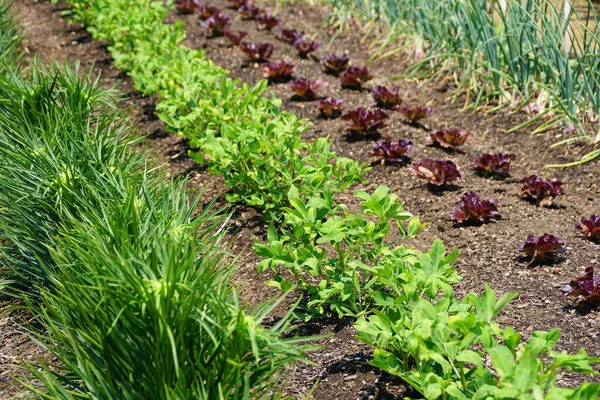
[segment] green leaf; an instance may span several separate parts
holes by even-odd
[[[496,372],[501,379],[506,379],[513,376],[516,366],[514,361],[512,352],[505,346],[496,345],[486,349],[490,356],[494,368]]]

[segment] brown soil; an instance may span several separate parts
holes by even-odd
[[[368,90],[378,84],[399,85],[407,105],[427,104],[435,108],[435,114],[424,122],[427,129],[460,127],[471,132],[471,136],[460,151],[448,152],[425,145],[426,129],[405,124],[397,113],[390,112],[390,124],[380,132],[396,139],[409,138],[414,144],[413,159],[428,157],[451,159],[458,165],[463,177],[454,190],[432,192],[423,182],[407,173],[405,167],[375,165],[367,175],[369,183],[360,187],[370,190],[381,184],[387,185],[398,194],[405,207],[431,224],[412,244],[424,251],[437,236],[450,248],[460,248],[463,252],[457,267],[465,279],[456,287],[459,296],[470,291],[480,291],[486,281],[499,293],[516,290],[521,294],[499,317],[499,323],[513,325],[521,334],[558,327],[562,330],[561,350],[577,351],[582,346],[590,353],[600,357],[598,312],[578,312],[560,292],[560,287],[591,265],[598,265],[600,247],[584,239],[572,226],[582,217],[599,212],[600,174],[598,161],[576,168],[557,170],[542,169],[545,164],[569,161],[592,149],[584,145],[548,150],[548,146],[567,135],[559,131],[533,136],[526,131],[510,134],[505,131],[526,119],[524,115],[502,112],[492,115],[466,113],[448,101],[452,88],[446,82],[425,86],[409,81],[388,82],[385,77],[399,74],[407,62],[402,58],[388,58],[369,66],[376,78],[366,86]],[[14,4],[28,38],[23,47],[29,56],[36,54],[44,61],[81,60],[82,66],[91,67],[102,74],[104,86],[115,86],[129,97],[127,101],[140,131],[148,135],[151,150],[161,157],[171,174],[189,176],[192,189],[207,189],[206,198],[219,197],[226,189],[221,178],[209,175],[186,157],[186,140],[166,133],[163,124],[152,115],[155,99],[139,97],[126,75],[113,69],[110,56],[102,45],[94,42],[80,26],[65,24],[58,13],[63,6],[53,6],[48,1],[22,0]],[[333,319],[306,324],[299,329],[310,334],[333,333],[321,342],[328,347],[309,356],[320,366],[297,366],[289,377],[288,393],[298,399],[304,398],[316,384],[312,397],[318,399],[402,398],[407,389],[399,382],[368,366],[370,348],[356,341],[352,321]],[[257,257],[250,248],[254,240],[263,237],[266,228],[255,209],[239,206],[233,224],[231,249],[242,263],[236,281],[243,299],[252,306],[277,293],[263,284],[267,278],[256,273]],[[277,13],[287,26],[303,30],[325,44],[333,43],[314,53],[318,59],[330,51],[348,53],[354,65],[362,65],[369,56],[358,27],[336,36],[334,30],[320,29],[326,10],[320,7],[282,6]],[[232,29],[248,31],[247,42],[273,41],[275,45],[273,60],[281,59],[296,64],[296,77],[325,79],[330,84],[323,95],[343,98],[345,110],[374,105],[369,90],[357,91],[341,90],[335,77],[324,74],[317,59],[300,60],[291,46],[275,40],[274,33],[256,30],[253,22],[240,20],[235,11],[227,10],[234,18]],[[315,102],[295,102],[285,84],[271,85],[274,93],[284,101],[284,108],[308,119],[311,130],[305,134],[306,140],[328,135],[334,140],[334,149],[338,154],[366,162],[373,143],[366,141],[347,142],[343,134],[344,121],[319,119]],[[173,16],[184,20],[188,35],[187,46],[206,49],[206,56],[244,81],[253,83],[262,77],[260,66],[246,61],[242,52],[229,44],[226,38],[209,38],[193,16]],[[501,201],[501,219],[479,227],[455,226],[449,216],[451,207],[467,189],[486,197],[494,196]],[[517,249],[528,233],[541,234],[547,232],[567,240],[567,253],[554,265],[529,268],[517,258]],[[537,207],[519,198],[519,178],[534,174],[564,180],[565,195],[559,197],[555,208]],[[487,180],[475,174],[471,166],[473,159],[482,152],[512,151],[518,154],[510,178],[499,181]],[[16,361],[39,350],[33,342],[2,336],[0,350],[0,398],[16,392],[16,386],[1,389],[8,381],[5,377],[16,371]],[[580,377],[560,377],[560,384],[575,385],[581,381]],[[349,192],[340,197],[347,203],[356,204]],[[225,2],[216,0],[211,3],[225,9]],[[18,325],[9,322],[9,329],[18,330]]]

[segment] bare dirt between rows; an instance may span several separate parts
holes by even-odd
[[[548,145],[567,136],[560,131],[532,137],[527,130],[510,135],[505,131],[523,121],[525,116],[501,112],[490,116],[461,112],[459,105],[447,102],[452,86],[443,83],[421,87],[418,82],[398,81],[407,105],[428,104],[437,111],[425,124],[432,129],[460,127],[473,133],[462,150],[450,153],[424,145],[427,131],[406,124],[395,114],[381,134],[412,140],[415,147],[411,158],[433,157],[454,160],[464,176],[455,190],[432,193],[424,183],[407,173],[405,167],[375,165],[367,175],[369,183],[355,187],[370,190],[383,183],[398,194],[405,207],[431,224],[411,245],[425,251],[435,237],[441,238],[448,248],[462,249],[458,269],[465,279],[456,287],[459,297],[470,291],[480,291],[486,281],[499,293],[515,290],[521,294],[498,318],[500,323],[514,326],[521,334],[558,327],[563,333],[558,349],[573,351],[583,347],[591,354],[600,356],[598,312],[579,313],[560,292],[562,285],[582,273],[585,267],[600,263],[600,247],[584,239],[573,227],[580,217],[600,212],[600,168],[598,162],[563,170],[543,170],[544,164],[571,160],[588,151],[589,147],[575,146],[548,151]],[[101,73],[103,86],[114,86],[128,97],[122,104],[129,107],[140,131],[148,136],[151,151],[161,158],[172,175],[189,177],[192,190],[206,190],[206,199],[220,196],[226,191],[222,178],[210,175],[188,158],[186,140],[166,132],[164,126],[153,114],[155,99],[142,97],[133,90],[130,78],[112,67],[111,58],[102,44],[95,43],[81,26],[66,24],[59,15],[65,5],[51,5],[48,1],[22,0],[13,4],[27,37],[23,47],[28,57],[39,56],[44,63],[80,60],[84,69],[95,65],[94,73]],[[368,366],[370,348],[357,341],[351,321],[330,319],[307,324],[300,329],[309,334],[333,333],[331,337],[320,341],[328,347],[309,356],[320,366],[296,366],[289,375],[288,394],[300,400],[317,384],[312,395],[314,399],[401,398],[408,390],[402,383]],[[234,217],[229,247],[240,262],[236,283],[245,302],[254,305],[277,293],[263,284],[267,278],[256,273],[257,256],[252,252],[251,244],[264,236],[266,228],[256,210],[240,206]],[[234,17],[232,28],[248,31],[247,42],[270,40],[276,45],[273,58],[295,63],[297,77],[320,78],[330,82],[324,95],[339,97],[345,101],[344,110],[373,104],[369,90],[357,92],[340,89],[336,79],[322,73],[322,68],[316,59],[300,60],[291,46],[275,40],[274,33],[256,30],[253,22],[240,20],[235,11],[227,10]],[[343,134],[344,121],[317,118],[316,102],[295,102],[284,83],[270,86],[274,93],[284,101],[284,109],[309,119],[310,130],[304,135],[306,140],[328,135],[334,140],[334,150],[341,155],[368,162],[372,142],[347,142]],[[187,46],[205,49],[207,57],[244,81],[253,83],[262,77],[261,66],[247,63],[241,50],[230,46],[226,38],[208,38],[194,16],[173,15],[171,19],[183,19],[188,33]],[[19,390],[9,377],[18,371],[20,360],[33,358],[42,353],[38,346],[26,338],[19,323],[6,319],[0,324],[0,398],[7,398]],[[455,227],[449,216],[451,207],[467,189],[475,191],[484,197],[494,196],[500,200],[501,220],[478,227]],[[517,249],[528,233],[541,234],[547,232],[560,236],[568,242],[563,262],[531,269],[517,259]],[[539,208],[520,199],[518,179],[533,174],[564,180],[566,195],[560,197],[556,208]],[[283,7],[277,11],[285,26],[303,30],[325,44],[329,43],[336,31],[321,28],[326,9],[296,5]],[[471,167],[472,160],[482,152],[513,151],[519,155],[512,170],[512,177],[502,181],[487,180],[475,174]],[[355,28],[336,36],[331,46],[332,51],[348,53],[354,65],[362,65],[368,57],[359,29]],[[406,63],[405,58],[389,58],[370,66],[376,78],[367,87],[383,84],[392,85],[384,78],[401,72]],[[559,383],[574,386],[581,381],[580,377],[562,376]],[[350,190],[341,196],[341,200],[355,206]],[[330,51],[325,47],[314,54],[318,59]],[[213,0],[210,4],[225,8],[225,2]]]

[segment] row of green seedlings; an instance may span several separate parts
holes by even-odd
[[[540,132],[554,127],[563,120],[566,132],[578,129],[582,134],[565,140],[556,144],[568,143],[575,140],[600,141],[600,132],[596,137],[587,135],[583,126],[585,122],[596,123],[600,109],[598,93],[598,50],[600,42],[600,20],[595,14],[593,1],[586,0],[587,13],[582,17],[571,7],[570,0],[558,3],[550,1],[489,0],[390,0],[373,2],[369,0],[331,0],[342,24],[351,21],[356,22],[354,16],[373,22],[372,27],[387,25],[387,35],[380,41],[379,55],[390,46],[395,48],[383,55],[388,56],[412,47],[417,59],[405,74],[410,77],[435,79],[451,73],[457,80],[456,98],[466,92],[468,105],[494,111],[506,107],[527,112],[531,116],[528,121],[514,128],[520,129],[541,119],[547,119],[536,131]],[[600,150],[593,150],[578,161],[565,165],[577,165],[600,156]]]
[[[196,13],[203,27],[207,28],[214,37],[225,35],[233,44],[238,46],[256,62],[266,61],[273,51],[273,44],[267,41],[257,45],[240,43],[248,35],[245,31],[232,32],[229,27],[231,18],[216,7],[202,4],[194,0],[178,0],[176,7],[181,13]],[[498,210],[499,201],[495,198],[483,199],[475,193],[469,190],[452,209],[451,216],[454,221],[465,224],[482,224],[500,216]],[[409,124],[418,125],[420,121],[433,113],[432,108],[421,106],[409,107],[404,105],[399,87],[388,88],[384,86],[378,86],[372,89],[373,98],[379,108],[401,112]],[[330,53],[321,61],[327,73],[340,77],[342,88],[361,90],[362,85],[373,77],[366,67],[350,67],[349,56]],[[350,122],[346,130],[349,138],[362,139],[375,136],[384,125],[388,115],[379,109],[371,110],[360,107],[341,116]],[[438,187],[459,179],[461,175],[453,161],[426,159],[412,163],[408,171]],[[563,251],[565,242],[554,235],[546,234],[536,237],[530,234],[519,250],[529,258],[529,266],[553,260],[554,255]],[[521,194],[528,200],[538,205],[551,206],[555,197],[564,193],[561,182],[540,179],[536,174],[522,179]],[[475,168],[481,175],[498,179],[509,177],[509,168],[517,155],[504,153],[489,153],[478,156],[474,161]],[[381,159],[382,163],[403,164],[409,161],[408,155],[413,149],[412,143],[405,138],[395,143],[387,140],[376,143],[369,155]],[[231,5],[244,19],[254,19],[259,30],[270,30],[280,23],[280,19],[267,13],[247,0],[230,0]],[[466,143],[469,133],[461,129],[435,130],[427,139],[428,143],[446,150],[453,150]],[[319,43],[304,40],[302,31],[282,28],[276,37],[280,40],[293,45],[301,58],[305,58],[313,51],[319,48]],[[319,92],[327,83],[318,79],[313,81],[301,78],[292,81],[289,86],[295,93],[296,98],[304,101],[316,99]],[[280,60],[263,64],[264,77],[273,83],[292,80],[294,65]],[[343,100],[334,98],[320,100],[318,108],[324,118],[334,118],[340,115]],[[593,240],[600,236],[600,218],[593,215],[583,219],[575,226]],[[579,302],[592,306],[596,300],[597,284],[590,292],[582,296],[577,294]],[[570,291],[571,296],[577,291]]]
[[[314,249],[315,244],[330,244],[335,250],[341,262],[357,257],[351,253],[377,241],[374,236],[360,238],[357,232],[345,238],[340,226],[347,225],[354,229],[365,227],[367,214],[376,215],[382,225],[376,232],[381,236],[390,229],[381,222],[397,213],[408,219],[410,215],[403,210],[390,207],[398,198],[389,194],[387,188],[381,187],[372,196],[363,191],[356,194],[367,204],[377,204],[377,210],[364,208],[361,216],[342,215],[346,218],[333,222],[327,216],[335,207],[332,195],[328,194],[318,200],[323,208],[303,206],[296,190],[290,191],[290,201],[295,209],[288,210],[285,216],[293,231],[302,233],[286,236],[281,240],[277,230],[271,227],[268,234],[269,245],[256,244],[257,253],[264,257],[259,266],[260,273],[270,268],[278,274],[280,266],[285,266],[289,275],[277,274],[269,284],[283,291],[291,290],[298,284],[311,295],[306,311],[306,318],[332,311],[340,317],[349,315],[354,317],[370,313],[374,307],[384,305],[373,301],[368,292],[382,290],[386,284],[371,276],[372,268],[363,264],[365,272],[355,265],[352,269],[337,268],[326,261],[326,251]],[[253,46],[239,42],[247,36],[247,32],[232,33],[228,27],[231,18],[215,7],[182,1],[178,3],[178,10],[188,13],[196,12],[213,36],[224,35],[237,44],[255,61],[265,61],[272,54],[273,46],[269,41]],[[468,192],[452,213],[459,222],[484,222],[497,215],[497,203],[494,199],[483,201],[474,193]],[[403,112],[411,124],[431,114],[431,109],[423,107],[402,108],[399,88],[376,87],[372,92],[378,106]],[[437,186],[461,176],[452,161],[424,160],[412,166],[413,173],[430,180]],[[356,71],[348,70],[349,57],[330,53],[322,62],[327,72],[339,75],[342,87],[358,89],[371,77],[366,68],[362,67],[363,79],[354,79]],[[371,134],[381,127],[386,114],[378,110],[372,111],[361,108],[344,115],[351,121],[350,133],[361,135]],[[279,23],[279,19],[248,2],[233,0],[232,5],[244,17],[255,20],[260,29],[270,29]],[[478,167],[494,176],[506,176],[511,162],[516,156],[498,153],[482,155],[475,161]],[[396,146],[389,142],[378,143],[371,155],[380,156],[384,161],[404,162],[411,142],[402,141]],[[454,148],[466,141],[469,134],[462,130],[434,131],[428,141],[446,148]],[[279,61],[263,65],[264,76],[271,82],[279,82],[291,79],[294,65]],[[324,82],[298,79],[289,84],[298,99],[305,100],[315,99]],[[524,193],[534,200],[543,201],[547,186],[560,188],[560,183],[542,181],[536,177],[525,178]],[[277,36],[280,40],[293,44],[303,58],[308,54],[299,50],[309,47],[312,51],[318,47],[315,41],[306,47],[302,38],[303,32],[283,28]],[[548,234],[535,241],[532,235],[522,248],[531,258],[531,263],[547,257],[545,241]],[[325,117],[335,117],[328,110],[338,111],[341,104],[340,99],[326,99],[320,101],[319,108]],[[401,227],[401,234],[412,237],[424,226],[417,219],[411,219],[404,231]],[[325,221],[322,236],[301,231],[311,228],[319,232],[322,228],[316,226],[317,221]],[[303,247],[285,251],[284,244],[288,242],[303,242]],[[361,259],[373,260],[378,257],[361,255]],[[435,390],[427,395],[435,398],[440,394]],[[434,168],[427,169],[425,164],[435,164]],[[253,48],[254,55],[247,50]],[[220,21],[218,28],[214,21]],[[384,204],[384,199],[392,201]],[[453,282],[443,282],[448,286]],[[432,293],[438,293],[427,288]]]
[[[229,281],[235,268],[225,263],[220,246],[226,214],[209,203],[200,210],[200,197],[191,200],[185,182],[171,182],[147,153],[132,146],[140,141],[116,107],[117,99],[80,71],[61,66],[48,70],[34,64],[29,70],[32,77],[25,80],[13,64],[17,58],[3,52],[0,64],[0,294],[17,299],[9,309],[24,308],[32,314],[31,335],[54,356],[27,365],[28,372],[17,378],[31,391],[43,399],[221,399],[274,398],[281,390],[280,374],[289,363],[304,359],[303,353],[314,348],[297,343],[303,338],[282,339],[289,317],[267,329],[261,323],[275,303],[264,304],[244,312]],[[8,6],[0,2],[0,31],[5,32]]]
[[[367,290],[374,285],[372,299],[367,296],[366,303],[376,300],[380,303],[371,312],[383,315],[377,308],[391,312],[412,311],[404,315],[411,320],[410,315],[421,316],[420,307],[412,308],[418,304],[440,307],[447,305],[451,313],[462,311],[468,321],[477,321],[479,325],[472,327],[474,331],[481,332],[481,325],[489,326],[492,332],[508,335],[510,329],[498,330],[497,325],[479,320],[475,314],[482,304],[491,319],[514,294],[507,294],[496,304],[494,292],[487,288],[483,298],[473,295],[461,307],[453,295],[450,284],[457,276],[450,265],[457,256],[457,252],[445,257],[442,242],[436,241],[431,252],[425,254],[403,247],[398,247],[390,254],[384,226],[391,226],[388,217],[381,225],[368,220],[373,216],[392,214],[397,223],[410,218],[397,202],[397,198],[388,194],[388,189],[383,187],[371,195],[361,192],[356,195],[364,199],[362,214],[351,216],[343,204],[334,204],[332,191],[325,185],[319,196],[314,196],[305,202],[305,197],[292,185],[287,193],[288,207],[284,216],[285,224],[293,223],[298,215],[303,217],[290,235],[298,235],[297,239],[280,237],[275,227],[269,230],[270,247],[268,251],[292,251],[287,257],[293,265],[298,264],[302,271],[314,268],[315,272],[323,270],[325,278],[317,285],[319,295],[311,296],[313,300],[324,294],[332,293],[331,299],[340,298],[344,308],[350,310],[356,302],[349,299],[342,286],[363,288],[365,282],[360,279],[361,274],[370,275],[379,270],[380,275],[371,277]],[[518,346],[521,337],[517,334],[510,335],[515,347],[510,348],[495,334],[482,335],[481,343],[487,344],[494,353],[508,351],[521,369],[527,364],[528,373],[535,378],[525,384],[529,388],[523,389],[521,383],[515,384],[516,376],[522,376],[520,371],[504,374],[499,383],[489,367],[483,365],[481,354],[469,349],[462,349],[458,360],[452,350],[449,359],[442,356],[435,361],[425,352],[413,346],[411,353],[402,355],[408,369],[403,371],[390,364],[384,369],[408,380],[423,367],[433,369],[428,375],[427,389],[419,380],[409,380],[419,391],[427,391],[428,398],[463,390],[480,392],[501,391],[507,392],[536,390],[553,394],[580,396],[598,390],[597,385],[583,385],[577,389],[559,389],[554,386],[557,374],[563,367],[571,371],[592,372],[589,362],[594,361],[582,352],[576,355],[552,352],[557,332],[547,333],[536,333],[526,346]],[[346,232],[359,238],[347,237],[349,248],[367,252],[372,247],[381,248],[383,254],[373,252],[371,259],[366,255],[355,260],[349,257],[355,250],[345,254],[344,234],[338,230],[340,223],[344,229],[350,229],[353,224],[364,229],[352,229]],[[417,219],[412,218],[402,231],[409,235],[417,233],[423,226]],[[332,267],[344,274],[353,276],[349,286],[331,276]],[[322,258],[308,257],[310,248],[295,252],[294,244],[300,245],[305,240],[314,244],[314,255]],[[337,269],[334,260],[326,260],[328,248],[335,248],[340,256]],[[461,340],[463,346],[478,348],[479,340]],[[442,302],[431,301],[442,288],[447,294]],[[556,362],[549,364],[537,359],[547,355]],[[379,291],[375,290],[378,279],[386,285]],[[400,296],[391,293],[395,282]],[[428,337],[409,328],[411,332],[422,338]],[[376,354],[386,351],[380,343]],[[342,223],[344,214],[353,221]],[[329,309],[331,301],[326,299],[323,303]],[[368,245],[358,247],[359,239]],[[470,367],[472,362],[483,367],[477,368]],[[363,320],[369,327],[374,320]],[[488,306],[491,299],[494,305],[490,311]],[[442,374],[440,360],[445,360]],[[411,301],[410,296],[416,296],[417,301]],[[442,319],[441,324],[452,329]],[[478,355],[478,361],[469,355]],[[377,261],[385,261],[385,265],[378,264]],[[397,280],[402,275],[405,282]],[[374,263],[375,268],[367,264]],[[544,338],[541,344],[538,338]],[[436,340],[442,339],[434,335]]]

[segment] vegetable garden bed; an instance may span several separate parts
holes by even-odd
[[[323,73],[323,66],[313,58],[299,59],[292,46],[276,40],[277,26],[271,32],[257,29],[254,21],[242,21],[235,11],[227,10],[233,17],[232,29],[247,31],[246,42],[253,43],[269,40],[275,45],[271,60],[281,60],[295,64],[294,78],[323,79],[329,85],[321,91],[323,96],[341,98],[344,113],[360,106],[373,108],[374,102],[370,89],[378,85],[399,86],[404,105],[429,105],[435,112],[419,125],[406,123],[396,111],[385,111],[390,117],[379,133],[391,136],[394,141],[409,139],[414,147],[409,156],[413,162],[427,157],[454,161],[463,177],[448,187],[436,188],[408,173],[406,166],[374,164],[366,176],[370,184],[353,187],[371,192],[380,184],[389,186],[406,208],[431,225],[408,243],[422,250],[429,249],[434,239],[440,237],[448,249],[462,249],[457,267],[464,279],[456,285],[458,298],[471,291],[481,292],[483,282],[488,282],[499,294],[515,290],[521,294],[497,319],[502,325],[510,325],[525,336],[533,330],[561,329],[562,338],[557,348],[575,352],[582,346],[592,355],[599,356],[597,311],[576,309],[560,290],[563,285],[584,272],[584,268],[600,264],[599,247],[573,228],[580,218],[599,213],[600,171],[596,161],[574,169],[556,170],[543,169],[544,164],[566,161],[564,149],[547,150],[548,146],[566,134],[558,131],[543,135],[530,136],[527,131],[509,134],[505,131],[523,121],[524,116],[501,113],[488,116],[461,112],[459,107],[445,100],[451,88],[447,82],[422,88],[413,82],[389,82],[385,78],[402,71],[403,59],[389,58],[369,66],[374,77],[361,92],[342,89],[337,78]],[[28,35],[24,48],[48,61],[54,57],[80,59],[84,65],[97,64],[106,85],[118,84],[120,90],[131,96],[125,103],[132,106],[141,130],[149,134],[153,148],[165,159],[172,174],[189,176],[192,189],[206,190],[205,199],[215,196],[222,198],[226,191],[221,178],[211,175],[187,156],[188,142],[166,132],[164,125],[153,116],[156,98],[143,98],[136,94],[129,79],[112,68],[110,57],[103,47],[93,42],[83,29],[67,25],[59,18],[59,9],[47,2],[25,0],[14,4]],[[334,333],[332,337],[321,341],[329,347],[309,355],[319,366],[297,366],[290,380],[287,393],[301,398],[320,380],[312,395],[318,399],[363,398],[401,398],[408,388],[367,365],[372,349],[353,338],[356,333],[350,320],[332,318],[301,324],[301,331],[308,333]],[[229,233],[230,248],[242,265],[236,280],[245,303],[256,304],[277,293],[263,284],[268,278],[256,272],[259,257],[250,248],[257,238],[264,241],[267,227],[254,207],[239,206],[233,218],[234,229]],[[302,135],[305,140],[331,135],[335,153],[364,162],[374,162],[370,155],[375,140],[348,140],[344,133],[346,120],[320,118],[316,101],[297,101],[286,83],[276,83],[270,87],[282,101],[284,109],[310,119],[310,130]],[[313,53],[321,59],[330,51],[324,45],[334,38],[331,51],[347,53],[353,65],[362,66],[369,56],[360,42],[360,32],[353,30],[338,35],[332,30],[318,31],[325,9],[295,4],[278,9],[281,26],[304,30],[307,35],[315,34],[324,47]],[[232,75],[253,84],[263,77],[260,64],[248,61],[244,53],[223,37],[211,38],[194,15],[186,16],[173,13],[169,20],[183,19],[188,35],[186,44],[193,48],[205,48],[207,58],[232,71]],[[500,218],[479,226],[467,226],[453,222],[450,217],[453,206],[466,191],[473,191],[485,198],[498,198]],[[555,263],[528,268],[527,261],[519,259],[519,247],[529,234],[551,233],[565,240],[566,252]],[[520,198],[521,179],[532,174],[563,181],[565,194],[558,196],[552,207],[537,206]],[[517,154],[507,179],[495,180],[480,176],[473,167],[473,160],[480,154],[499,151]],[[431,130],[459,128],[471,132],[467,141],[455,151],[426,145]],[[560,376],[559,385],[575,385],[581,382],[581,376]],[[355,210],[359,201],[343,192],[341,200]],[[587,153],[589,148],[572,146],[569,155]],[[225,10],[229,3],[214,1],[209,4]],[[0,348],[0,353],[16,346],[9,341]]]

